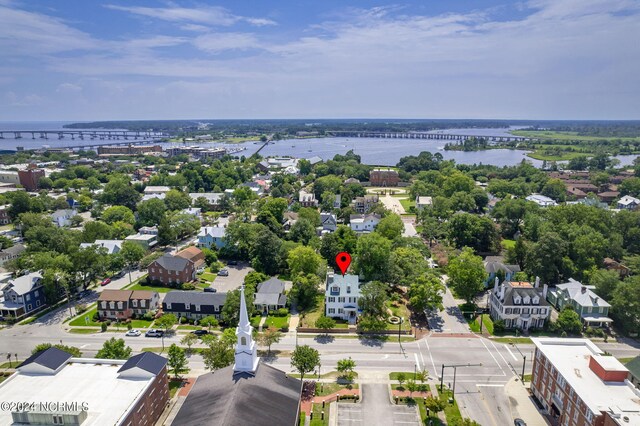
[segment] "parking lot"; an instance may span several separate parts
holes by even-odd
[[[419,425],[420,423],[416,406],[396,405],[391,404],[387,385],[381,384],[362,384],[362,399],[360,403],[338,403],[337,422],[339,426],[360,426],[372,424],[397,425]]]
[[[213,283],[213,286],[218,292],[225,293],[239,288],[242,284],[246,275],[253,270],[247,263],[240,262],[236,265],[228,265],[224,267],[229,271],[229,276],[223,276],[217,275]]]

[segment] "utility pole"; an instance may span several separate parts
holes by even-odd
[[[520,354],[523,358],[523,362],[521,378],[523,385],[525,382],[524,376],[525,374],[526,357],[525,353],[524,355],[513,341],[511,344]]]
[[[456,378],[457,368],[462,367],[475,367],[484,365],[481,363],[477,364],[473,364],[469,363],[467,364],[457,364],[447,365],[443,364],[442,366],[440,384],[440,391],[442,392],[443,388],[443,384],[444,372],[445,367],[450,367],[454,368],[454,376],[452,390],[452,399],[455,399],[455,384]]]

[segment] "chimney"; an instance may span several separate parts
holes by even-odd
[[[536,276],[534,287],[537,288],[539,287],[540,281],[540,280],[538,276]]]
[[[582,286],[581,288],[581,292],[582,294],[586,293],[587,290],[585,286]]]
[[[497,295],[499,283],[499,278],[497,277],[495,277],[494,289],[494,293],[496,293]]]
[[[543,289],[542,295],[543,299],[545,299],[546,300],[548,288],[548,285],[546,284],[544,284]]]

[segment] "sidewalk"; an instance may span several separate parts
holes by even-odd
[[[524,420],[528,426],[547,426],[548,424],[544,418],[537,409],[528,392],[529,384],[523,385],[521,381],[516,377],[514,377],[504,386],[504,391],[509,400],[510,409],[512,418],[520,418]]]

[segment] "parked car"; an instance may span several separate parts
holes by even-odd
[[[216,293],[217,291],[217,289],[213,287],[207,287],[206,289],[205,287],[203,291],[206,292]]]
[[[237,265],[238,263],[238,261],[236,260],[229,260],[227,263],[227,265]]]
[[[164,331],[156,329],[150,329],[145,333],[145,337],[161,337],[164,335]]]
[[[117,273],[112,277],[115,278],[120,278],[124,276],[125,274],[125,272],[123,271],[121,271]]]
[[[209,334],[210,333],[206,330],[201,329],[199,330],[195,330],[190,333],[197,335],[198,336]]]
[[[141,333],[139,330],[135,329],[131,329],[130,331],[129,329],[125,335],[131,337],[136,337],[141,335]]]
[[[105,286],[109,284],[111,282],[111,278],[107,278],[103,280],[100,284],[101,286]]]
[[[218,276],[227,276],[229,275],[229,271],[228,270],[223,268],[224,269],[222,269],[218,272]]]
[[[527,426],[525,421],[519,418],[516,418],[514,421],[514,425],[517,426]]]

